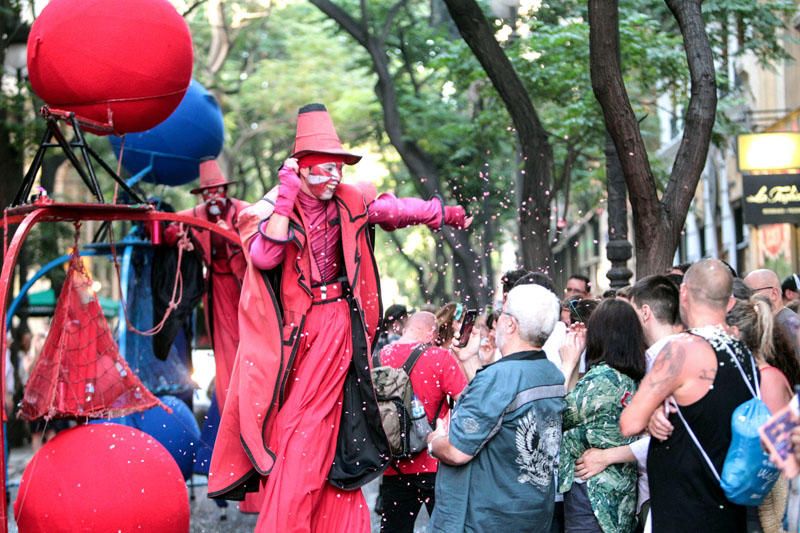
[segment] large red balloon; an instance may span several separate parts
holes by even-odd
[[[135,428],[110,423],[79,426],[61,433],[34,455],[23,474],[14,508],[17,525],[21,533],[71,533],[81,531],[104,532],[137,532],[188,533],[190,516],[187,489],[178,466],[167,450],[153,437]]]
[[[190,83],[193,59],[191,38],[187,23],[167,0],[52,0],[32,25],[28,42],[28,70],[33,90],[51,107],[75,112],[79,116],[103,123],[111,123],[115,134],[148,130],[166,119],[180,103]],[[103,132],[87,128],[96,133]]]

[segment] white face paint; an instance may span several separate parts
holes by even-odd
[[[310,167],[309,172],[306,178],[310,192],[317,198],[321,200],[330,200],[333,196],[337,187],[341,180],[342,176],[342,163],[324,163]]]
[[[221,216],[227,204],[228,200],[226,197],[218,197],[208,201],[206,205],[208,214],[214,217],[218,217]]]
[[[201,193],[203,199],[206,203],[207,209],[207,213],[213,217],[220,217],[227,203],[226,188],[225,186],[220,186],[214,188],[204,189]]]

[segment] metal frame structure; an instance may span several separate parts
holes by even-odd
[[[95,152],[85,139],[80,125],[83,125],[105,133],[112,133],[110,126],[76,116],[74,112],[62,111],[43,106],[40,113],[46,124],[45,132],[36,153],[11,206],[20,206],[26,202],[31,192],[36,176],[42,165],[46,151],[50,148],[60,147],[85,184],[99,202],[105,202],[93,165],[92,160],[99,164],[135,203],[144,203],[143,199]],[[59,121],[63,121],[74,130],[74,137],[72,141],[67,140],[59,125]],[[75,154],[76,148],[83,162]],[[52,142],[55,137],[56,142]]]
[[[44,222],[77,222],[87,220],[93,220],[107,222],[119,221],[168,222],[182,223],[190,227],[213,232],[239,245],[241,244],[238,234],[208,221],[185,215],[156,211],[151,205],[116,205],[108,204],[60,203],[39,199],[36,203],[5,209],[3,223],[4,238],[2,271],[0,273],[0,318],[0,353],[4,353],[7,348],[6,331],[7,326],[5,318],[15,269],[21,249],[30,231],[36,224]],[[0,533],[8,533],[8,507],[5,498],[0,497]],[[0,423],[0,473],[5,472],[6,467],[4,438],[5,426]],[[5,358],[0,356],[0,390],[6,390],[5,373]],[[6,492],[7,482],[4,475],[0,475],[0,496]],[[9,227],[18,224],[9,243]]]

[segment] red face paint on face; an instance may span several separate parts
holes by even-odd
[[[310,167],[308,176],[306,178],[309,190],[317,198],[323,200],[329,200],[333,195],[337,186],[341,180],[343,163],[324,163]]]
[[[224,210],[227,203],[226,188],[225,186],[220,186],[202,190],[201,195],[206,205],[208,214],[213,217],[219,217]]]

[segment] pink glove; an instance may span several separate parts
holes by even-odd
[[[279,181],[278,196],[275,203],[274,213],[281,215],[288,216],[292,213],[296,197],[300,190],[301,182],[298,172],[299,167],[296,159],[288,158],[282,166],[279,172]]]
[[[398,198],[390,193],[383,193],[374,201],[368,205],[368,219],[371,224],[379,224],[385,231],[390,231],[416,224],[425,224],[434,230],[438,230],[442,219],[442,213],[441,204],[438,198],[427,201],[416,198]]]
[[[464,229],[466,226],[466,212],[463,206],[458,205],[454,206],[444,206],[444,224],[459,229]]]
[[[424,224],[433,230],[440,230],[443,223],[461,229],[467,228],[472,219],[467,217],[464,208],[460,206],[442,206],[441,198],[435,197],[427,201],[416,198],[398,198],[389,193],[383,193],[374,201],[368,205],[368,219],[370,223],[380,225],[384,230],[391,231],[411,225],[418,224]]]

